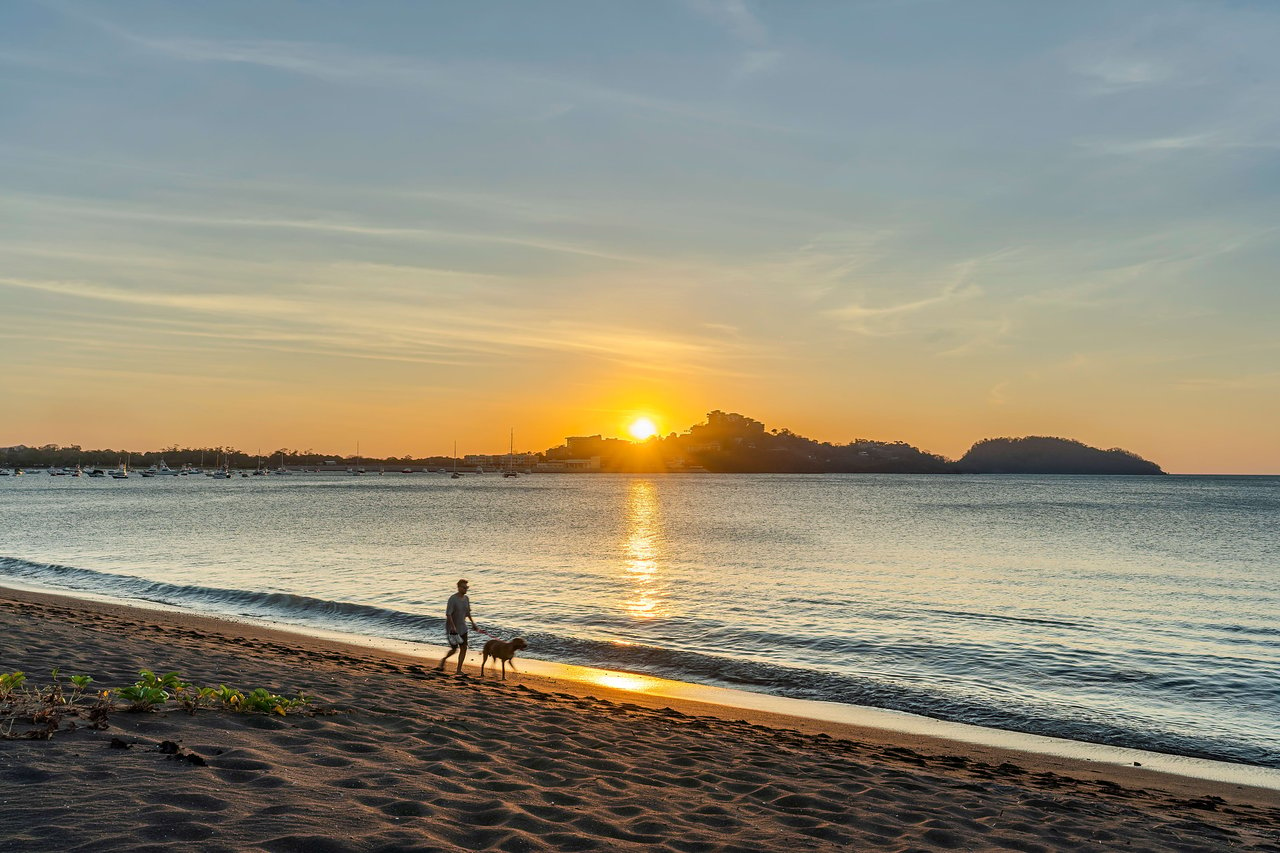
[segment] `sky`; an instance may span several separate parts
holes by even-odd
[[[720,408],[824,441],[899,440],[954,458],[986,436],[1057,435],[1134,451],[1176,473],[1280,473],[1280,4],[1165,0],[1057,4],[939,0],[403,3],[6,0],[0,21],[0,444],[79,444],[86,447],[232,446],[251,452],[284,447],[373,456],[492,452],[547,449],[573,434],[623,435],[635,417],[650,416],[664,433],[683,430]]]

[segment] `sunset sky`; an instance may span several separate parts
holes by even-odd
[[[660,431],[683,430],[713,409],[733,411],[822,440],[899,439],[954,458],[981,437],[1040,434],[1128,448],[1175,472],[1280,473],[1280,4],[1269,2],[780,2],[176,3],[6,0],[0,15],[0,442],[147,449],[170,444],[303,449],[385,456],[505,451],[513,427],[518,449],[545,449],[576,433],[624,436],[635,417],[650,416]]]

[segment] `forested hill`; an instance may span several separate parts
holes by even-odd
[[[959,473],[1064,474],[1121,474],[1156,475],[1166,473],[1156,464],[1121,448],[1101,450],[1071,439],[1034,436],[1022,438],[995,438],[979,441],[959,460],[952,465]]]
[[[842,444],[815,441],[786,429],[767,429],[763,423],[742,414],[711,411],[704,423],[696,424],[683,433],[654,438],[639,444],[598,436],[570,439],[566,445],[546,451],[548,461],[595,457],[601,460],[600,471],[700,470],[727,473],[989,473],[1106,474],[1162,474],[1160,467],[1124,450],[1100,450],[1072,440],[1056,438],[991,439],[977,443],[958,463],[900,441],[878,441],[861,438]]]
[[[687,432],[649,441],[643,447],[661,457],[667,470],[692,465],[716,472],[859,473],[1016,473],[1039,474],[1164,474],[1159,466],[1123,449],[1100,450],[1070,439],[1040,437],[988,439],[975,444],[961,460],[954,462],[900,441],[855,440],[845,444],[819,442],[784,429],[768,430],[760,421],[738,414],[715,411],[709,413],[706,422],[690,427]],[[626,467],[626,454],[607,462],[605,467]]]

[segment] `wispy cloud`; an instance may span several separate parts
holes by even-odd
[[[1007,313],[993,318],[971,318],[966,322],[957,324],[954,332],[964,338],[961,342],[937,353],[943,357],[959,357],[1006,345],[1015,328],[1014,320]]]
[[[962,278],[946,285],[935,295],[905,302],[880,306],[870,307],[859,304],[853,304],[829,311],[832,315],[845,320],[861,320],[914,313],[961,299],[971,298],[981,295],[982,289],[974,285],[966,284]]]
[[[386,239],[504,245],[634,264],[649,263],[648,258],[524,235],[509,235],[477,231],[469,232],[417,226],[390,226],[333,218],[296,219],[248,216],[220,216],[91,204],[73,199],[27,195],[10,197],[7,201],[71,215],[101,218],[241,229],[272,229],[311,232],[322,234],[342,234]]]
[[[1076,146],[1101,154],[1128,155],[1193,151],[1224,151],[1256,149],[1261,150],[1272,150],[1280,148],[1280,139],[1254,139],[1244,138],[1225,131],[1208,131],[1186,135],[1127,139],[1109,139],[1077,140]]]
[[[846,323],[847,328],[869,334],[901,330],[896,321],[900,318],[983,295],[983,288],[972,281],[980,267],[999,257],[1002,252],[963,261],[952,265],[948,278],[934,294],[914,299],[882,305],[871,306],[860,303],[854,303],[830,310],[828,314]],[[871,322],[881,320],[895,320],[891,327],[880,323],[878,327]]]
[[[84,281],[0,277],[0,286],[36,291],[80,299],[90,299],[144,306],[237,315],[260,316],[265,313],[278,314],[297,312],[299,306],[297,302],[259,294],[194,294],[133,290]]]
[[[742,46],[743,54],[739,64],[735,71],[735,76],[745,78],[771,69],[782,60],[782,52],[775,47],[769,31],[743,0],[690,0],[691,7],[700,14],[718,24],[736,41]]]
[[[1267,390],[1280,387],[1280,371],[1230,376],[1217,376],[1187,377],[1177,381],[1177,387],[1186,391],[1231,391],[1229,392]]]
[[[542,317],[535,322],[515,311],[487,310],[482,316],[467,307],[413,306],[400,303],[390,314],[375,300],[362,299],[358,305],[342,298],[331,300],[302,296],[290,299],[256,294],[177,293],[119,287],[96,282],[0,277],[0,287],[37,291],[56,296],[127,305],[162,312],[142,321],[168,328],[174,334],[238,342],[242,345],[297,353],[449,364],[470,355],[487,354],[509,358],[515,353],[535,351],[586,355],[652,372],[681,371],[696,363],[701,370],[727,371],[733,356],[748,358],[751,349],[741,342],[716,340],[703,333],[697,337],[619,324],[587,323],[566,318]],[[216,323],[234,317],[235,328],[227,331]],[[191,315],[207,317],[206,323],[193,323]]]
[[[1090,81],[1089,90],[1092,94],[1109,95],[1166,83],[1174,79],[1174,69],[1165,62],[1130,56],[1114,56],[1097,58],[1079,63],[1074,70]]]
[[[547,73],[539,68],[495,61],[431,61],[424,58],[354,51],[340,44],[279,40],[245,39],[225,40],[179,36],[160,36],[144,34],[69,4],[59,4],[64,13],[97,28],[141,50],[182,62],[245,64],[343,85],[409,87],[428,90],[473,106],[484,105],[518,113],[540,121],[564,113],[578,103],[608,110],[622,109],[666,116],[690,122],[793,134],[794,127],[766,122],[729,112],[716,105],[661,97],[611,86],[588,78],[569,78]]]

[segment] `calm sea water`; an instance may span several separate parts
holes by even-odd
[[[202,612],[245,615],[370,635],[443,643],[443,606],[458,577],[468,577],[478,623],[494,635],[527,637],[530,656],[812,699],[885,707],[981,725],[1175,753],[1280,766],[1280,477],[803,476],[763,475],[449,477],[425,474],[273,476],[217,481],[202,476],[99,481],[39,474],[0,479],[0,579],[173,604]]]

